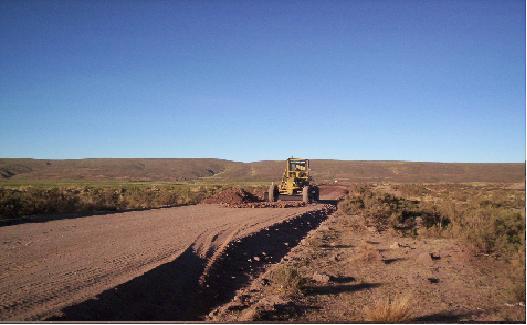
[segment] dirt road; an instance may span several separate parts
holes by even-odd
[[[106,299],[111,289],[120,286],[130,295],[125,298],[121,295],[118,301],[121,308],[131,302],[149,297],[131,297],[146,288],[156,288],[155,297],[162,295],[161,291],[169,285],[166,279],[174,279],[174,273],[167,273],[168,265],[192,256],[192,261],[199,261],[198,273],[209,268],[217,254],[231,242],[276,224],[291,220],[303,214],[320,211],[322,205],[283,209],[272,208],[260,209],[244,209],[226,208],[215,205],[199,205],[193,206],[92,216],[75,219],[0,227],[0,320],[40,320],[55,317],[82,321],[81,315],[89,319],[117,320],[131,318],[138,320],[142,317],[152,320],[161,319],[155,315],[139,315],[116,310],[116,298]],[[184,270],[194,264],[171,264],[171,269]],[[90,299],[90,311],[81,303]],[[112,313],[100,311],[110,306],[114,309]],[[94,309],[94,300],[105,306]],[[190,278],[182,276],[182,280]],[[80,308],[68,307],[76,305]]]

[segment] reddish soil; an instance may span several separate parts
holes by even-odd
[[[195,306],[204,298],[213,294],[195,296],[204,289],[197,283],[208,283],[207,290],[226,288],[226,283],[215,280],[214,274],[222,269],[215,266],[217,261],[225,260],[224,252],[230,252],[230,259],[237,255],[228,249],[235,247],[256,247],[275,252],[274,258],[280,258],[332,210],[325,205],[312,205],[287,209],[238,209],[221,207],[217,205],[199,205],[155,210],[118,213],[42,223],[0,227],[0,320],[183,320],[199,319],[201,312],[206,312],[209,305]],[[229,285],[234,290],[250,274],[255,274],[258,263],[248,265],[243,275],[236,276]],[[240,200],[236,193],[227,197],[235,201]],[[242,195],[241,201],[247,200],[247,196]],[[241,272],[237,266],[232,272]],[[285,240],[291,246],[284,245]]]
[[[300,201],[278,201],[276,202],[253,202],[237,204],[230,204],[224,203],[220,206],[235,208],[294,208],[307,206],[304,202]]]
[[[339,200],[343,198],[348,192],[348,187],[340,185],[320,185],[319,188],[319,196],[321,200]]]
[[[258,202],[259,198],[255,195],[250,192],[246,191],[242,189],[234,188],[229,188],[218,193],[204,200],[203,203],[208,204],[240,204],[252,202]]]

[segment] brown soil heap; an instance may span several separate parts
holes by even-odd
[[[218,193],[204,200],[203,203],[210,204],[240,204],[252,202],[258,202],[259,198],[253,194],[249,192],[242,189],[236,188],[229,188]]]
[[[277,202],[253,202],[238,204],[232,204],[222,203],[221,206],[232,208],[295,208],[307,206],[304,202],[300,201],[279,201]]]

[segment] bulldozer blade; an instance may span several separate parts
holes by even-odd
[[[302,201],[303,199],[302,195],[293,195],[281,194],[278,196],[278,200],[281,201]]]
[[[302,201],[302,195],[293,195],[279,194],[276,199],[279,201]],[[264,201],[268,202],[269,200],[269,192],[264,192]]]

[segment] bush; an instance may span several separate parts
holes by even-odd
[[[437,184],[424,186],[413,184],[408,185],[396,185],[391,188],[396,193],[401,193],[402,197],[379,190],[372,186],[355,186],[345,199],[339,203],[339,210],[349,214],[362,213],[366,219],[367,223],[373,223],[379,231],[390,227],[395,228],[404,235],[410,234],[430,237],[453,238],[467,241],[478,251],[486,253],[494,253],[509,257],[525,245],[525,190],[509,190],[503,187],[491,186],[477,186]],[[421,194],[420,201],[414,201],[410,198]]]
[[[120,210],[144,208],[154,208],[166,206],[183,205],[199,203],[204,198],[212,194],[218,188],[210,187],[183,185],[131,185],[99,186],[88,185],[78,186],[61,186],[39,187],[26,186],[15,188],[0,187],[0,219],[16,219],[25,216],[42,214]]]
[[[403,228],[407,228],[407,223],[412,223],[414,218],[409,217],[414,209],[414,202],[406,200],[389,193],[374,190],[369,187],[361,187],[350,192],[343,201],[339,203],[339,209],[347,214],[362,213],[366,220],[367,224],[372,224],[380,231],[387,229],[389,226]]]
[[[271,271],[270,278],[273,283],[277,286],[277,288],[281,294],[290,295],[295,295],[302,294],[305,287],[306,282],[307,282],[305,278],[301,276],[297,270],[293,268],[286,265],[279,265]]]
[[[409,321],[412,316],[412,310],[411,301],[409,296],[401,296],[392,300],[388,298],[388,299],[381,301],[377,303],[371,307],[365,309],[364,313],[364,317],[366,321],[378,322],[385,323],[392,323]]]

